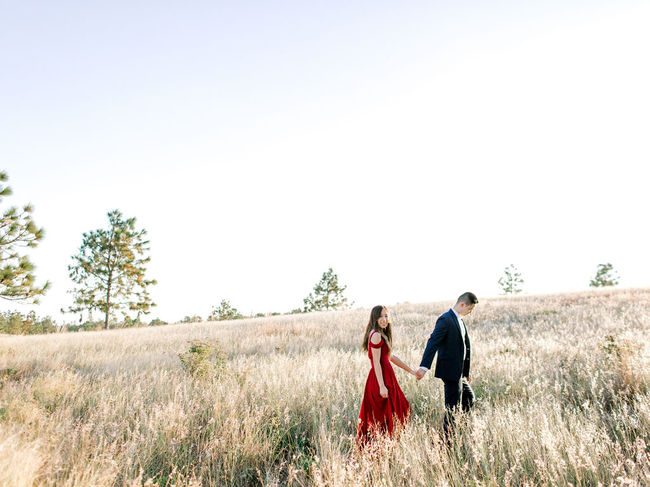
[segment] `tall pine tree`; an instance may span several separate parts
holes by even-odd
[[[104,326],[107,330],[112,313],[120,310],[126,315],[130,312],[135,312],[138,320],[143,313],[148,314],[150,307],[155,306],[149,296],[148,286],[157,284],[155,280],[145,279],[146,265],[151,259],[145,255],[148,250],[149,241],[145,240],[146,230],[135,230],[135,218],[123,219],[121,212],[116,209],[108,213],[109,223],[108,229],[100,229],[83,234],[83,240],[78,255],[72,257],[74,263],[68,267],[70,278],[79,286],[71,291],[74,297],[74,304],[69,309],[70,313],[85,310],[98,310],[104,314]]]
[[[27,256],[21,255],[20,248],[35,248],[44,236],[44,230],[36,226],[32,218],[33,206],[27,205],[21,209],[11,206],[2,213],[0,225],[0,297],[8,300],[38,303],[38,297],[44,294],[49,286],[49,281],[42,286],[35,284],[34,267]],[[8,179],[7,173],[3,171],[0,175],[0,201],[5,197],[12,194],[11,188],[4,184]]]

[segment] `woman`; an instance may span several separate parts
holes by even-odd
[[[371,362],[371,368],[367,379],[359,417],[357,433],[357,443],[361,446],[376,435],[386,432],[392,436],[395,426],[407,423],[410,416],[410,405],[398,384],[391,362],[413,375],[416,373],[397,357],[391,353],[392,345],[392,323],[387,309],[383,306],[377,306],[372,309],[369,321],[365,331],[362,348],[367,351]]]

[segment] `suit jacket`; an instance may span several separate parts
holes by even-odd
[[[439,317],[433,331],[428,340],[420,366],[430,369],[436,352],[438,356],[434,376],[447,381],[456,381],[469,376],[470,364],[470,341],[468,331],[465,327],[465,357],[463,361],[463,341],[459,323],[454,311],[451,309]]]

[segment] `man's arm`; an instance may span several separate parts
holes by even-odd
[[[443,341],[444,341],[447,335],[449,327],[449,322],[445,317],[441,316],[437,321],[434,329],[428,340],[421,362],[420,367],[417,373],[423,375],[426,370],[430,369],[435,355]]]

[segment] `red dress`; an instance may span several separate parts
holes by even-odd
[[[410,405],[399,386],[389,358],[388,347],[383,339],[375,346],[370,340],[374,331],[369,338],[369,348],[368,353],[371,363],[371,368],[367,379],[358,422],[357,435],[357,443],[364,444],[375,435],[386,431],[392,436],[395,427],[400,424],[404,425],[408,422],[410,415]],[[372,348],[381,348],[381,355],[380,362],[385,386],[388,390],[388,398],[381,398],[379,384],[375,373],[372,352]]]

